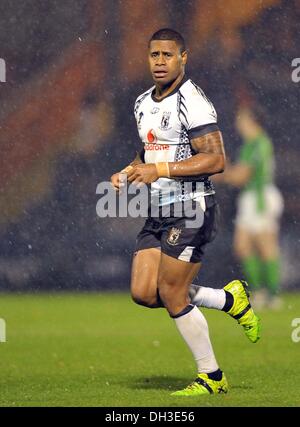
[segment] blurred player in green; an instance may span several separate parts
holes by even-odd
[[[283,199],[278,189],[274,184],[274,155],[272,142],[262,127],[265,122],[262,111],[257,107],[249,108],[243,107],[238,110],[236,117],[236,128],[243,140],[238,162],[233,165],[227,164],[226,170],[221,178],[223,182],[239,187],[241,191],[238,199],[234,241],[235,253],[241,261],[246,278],[254,292],[253,304],[259,309],[266,305],[272,308],[280,308],[281,301],[278,295],[280,280],[279,249],[278,237],[279,227],[279,220],[283,210]]]

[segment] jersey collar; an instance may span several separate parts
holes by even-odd
[[[168,97],[171,96],[176,93],[179,89],[188,79],[188,78],[184,75],[182,79],[173,90],[169,94],[162,98],[158,100],[156,99],[154,95],[155,91],[155,86],[151,93],[151,97],[154,102],[159,103],[161,102]]]

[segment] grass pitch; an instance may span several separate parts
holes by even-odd
[[[171,397],[170,392],[186,386],[195,376],[195,366],[191,355],[177,331],[174,323],[163,309],[150,310],[133,304],[128,294],[108,293],[83,294],[0,295],[0,317],[6,321],[7,342],[0,344],[0,406],[211,406],[300,406],[300,344],[292,341],[292,320],[300,317],[300,294],[284,295],[284,309],[278,312],[264,311],[260,313],[263,327],[261,340],[256,344],[250,343],[244,335],[241,327],[225,313],[212,310],[203,310],[209,324],[211,337],[220,366],[225,372],[231,388],[227,395],[188,398]]]

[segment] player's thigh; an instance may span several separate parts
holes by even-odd
[[[201,266],[201,262],[195,263],[187,262],[177,259],[166,254],[162,252],[158,273],[158,284],[159,286],[166,283],[174,288],[178,288],[182,290],[182,293],[187,292],[190,285],[197,274]]]
[[[236,255],[240,258],[245,258],[252,255],[253,254],[255,250],[253,242],[253,234],[248,230],[245,227],[237,226],[235,230],[234,237],[234,250]]]
[[[273,259],[277,257],[279,253],[278,233],[274,230],[275,231],[266,231],[258,233],[255,236],[255,244],[258,252],[262,259],[268,260],[269,259]]]
[[[131,277],[131,292],[133,297],[137,299],[152,299],[152,298],[156,299],[157,293],[157,284],[158,272],[160,263],[161,253],[160,248],[150,248],[137,251],[133,257]]]

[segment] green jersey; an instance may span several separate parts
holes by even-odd
[[[250,166],[252,170],[252,174],[250,179],[244,187],[244,191],[252,190],[256,192],[257,208],[259,211],[263,211],[265,207],[264,192],[265,186],[273,183],[274,175],[274,156],[272,143],[269,137],[264,133],[263,133],[252,139],[246,140],[241,149],[240,155],[239,159],[240,163],[244,163]]]

